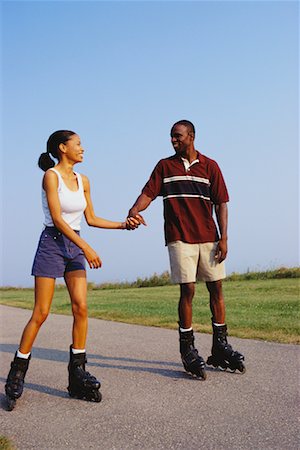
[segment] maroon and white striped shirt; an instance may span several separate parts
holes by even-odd
[[[185,164],[183,159],[179,156],[175,155],[165,159],[160,160],[154,169],[142,192],[153,200],[158,196],[162,196],[164,201],[164,224],[166,244],[178,240],[189,243],[197,243],[214,242],[219,239],[218,230],[213,218],[213,204],[218,204],[230,201],[222,173],[217,163],[213,160],[197,152],[197,160],[193,161],[191,165]]]

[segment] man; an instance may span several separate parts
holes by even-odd
[[[227,255],[227,224],[228,220],[227,203],[229,199],[223,176],[216,162],[199,153],[194,147],[195,127],[190,121],[182,120],[173,125],[171,132],[171,141],[176,154],[168,158],[160,160],[154,169],[142,192],[130,210],[128,216],[138,218],[138,213],[146,209],[157,196],[163,196],[164,204],[165,238],[169,253],[172,280],[180,285],[180,298],[178,308],[181,358],[186,371],[201,378],[206,379],[205,362],[194,346],[194,338],[192,326],[192,302],[195,291],[195,283],[198,278],[205,281],[209,292],[212,317],[213,337],[212,354],[206,363],[214,366],[244,372],[243,355],[234,351],[227,341],[227,328],[225,322],[225,308],[221,280],[225,278],[224,261]],[[213,208],[216,215],[218,229],[213,218]]]

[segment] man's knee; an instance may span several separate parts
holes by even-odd
[[[185,299],[187,301],[192,301],[193,298],[195,293],[195,283],[185,283],[180,285],[181,297],[181,299]]]
[[[220,280],[212,282],[206,282],[206,285],[209,292],[213,295],[217,295],[217,296],[222,294],[222,281]]]

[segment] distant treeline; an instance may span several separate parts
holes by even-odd
[[[133,282],[123,282],[105,283],[97,284],[92,282],[88,282],[88,290],[101,290],[124,289],[132,288],[153,287],[164,286],[172,284],[169,271],[164,272],[160,274],[154,273],[152,276],[144,278],[138,278]],[[248,271],[244,273],[232,273],[223,281],[228,282],[233,281],[256,280],[283,279],[281,278],[300,278],[300,268],[296,267],[292,268],[281,267],[276,269],[264,271]],[[0,287],[0,290],[27,289],[32,289],[30,288],[26,288],[6,286],[7,287]],[[57,284],[56,289],[65,288],[65,284]]]
[[[91,290],[104,289],[120,289],[133,288],[152,287],[163,286],[172,284],[169,271],[158,274],[154,273],[152,276],[144,278],[137,278],[137,280],[133,282],[101,283],[103,284],[88,283],[88,288]],[[228,282],[232,281],[253,280],[281,279],[283,278],[300,278],[300,268],[288,268],[282,267],[277,269],[257,272],[248,271],[245,273],[232,273],[223,281]]]

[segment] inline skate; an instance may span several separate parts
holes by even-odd
[[[5,388],[6,397],[7,403],[7,410],[12,411],[16,404],[17,399],[19,399],[23,393],[24,381],[25,376],[28,369],[29,363],[31,356],[27,359],[17,357],[17,353],[16,352],[14,359],[11,363],[11,367],[6,381]]]
[[[180,352],[183,365],[186,371],[187,372],[192,374],[199,378],[206,379],[205,362],[203,358],[199,355],[197,350],[194,345],[194,337],[193,330],[185,332],[183,332],[179,329]]]
[[[92,376],[89,372],[85,371],[85,365],[87,361],[86,353],[73,354],[71,346],[70,349],[70,360],[68,366],[69,377],[69,381],[68,390],[70,397],[81,399],[94,402],[101,402],[102,396],[99,390],[101,385],[100,381],[97,380],[96,377]]]
[[[241,373],[245,373],[246,369],[244,363],[244,356],[240,353],[233,350],[231,345],[227,341],[227,325],[217,326],[213,323],[213,342],[211,351],[212,355],[208,357],[207,362],[208,365],[211,365],[216,368],[217,367],[223,370],[229,369],[234,372],[237,370],[241,372]]]

